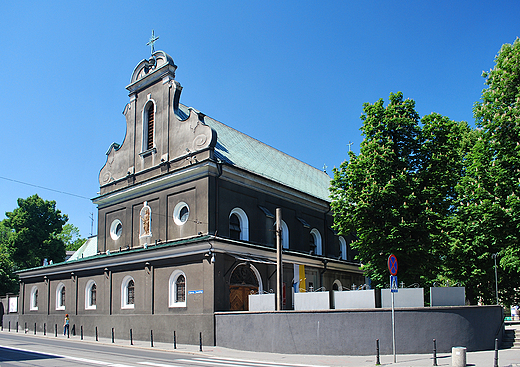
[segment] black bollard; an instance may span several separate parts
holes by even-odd
[[[379,339],[376,339],[376,363],[374,364],[379,365],[380,365],[380,354],[379,343]]]
[[[96,325],[95,330],[95,340],[98,341],[98,329]]]
[[[71,330],[73,336],[76,336],[76,332],[75,325],[74,323]]]
[[[174,349],[177,349],[176,340],[176,331],[174,331],[173,334],[173,345]]]
[[[433,339],[433,366],[438,366],[437,361],[437,354],[436,343],[436,339]]]
[[[24,325],[24,333],[27,334],[28,330],[27,326],[27,322],[25,322]]]
[[[498,339],[495,339],[495,352],[494,363],[494,367],[498,367],[499,366],[498,361],[499,357],[498,359]]]
[[[112,328],[112,343],[114,343],[114,328]]]
[[[34,327],[34,335],[36,335],[37,324],[35,322]]]
[[[83,327],[81,324],[80,329],[80,339],[83,340]]]
[[[55,337],[57,337],[57,324],[55,324]]]
[[[151,335],[150,333],[151,337],[151,340],[150,338],[151,344],[152,349],[154,345],[153,340],[153,330],[151,330]]]
[[[67,327],[67,338],[70,338],[70,327]]]
[[[16,323],[16,332],[18,332],[19,326],[18,320]]]
[[[45,337],[46,335],[46,323],[44,323],[43,328],[43,333]]]
[[[133,345],[133,338],[132,329],[130,329],[130,345]]]
[[[202,332],[200,332],[199,340],[200,342],[200,349],[201,353],[203,351],[202,344]]]
[[[9,330],[8,330],[10,333],[11,329],[11,323],[9,320],[9,326],[8,324]]]

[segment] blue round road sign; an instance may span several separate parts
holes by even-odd
[[[398,264],[397,259],[395,255],[391,254],[388,258],[388,267],[391,275],[395,276],[397,274],[398,268]]]

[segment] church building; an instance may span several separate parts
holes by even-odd
[[[115,329],[116,337],[124,337],[131,328],[135,339],[148,339],[152,329],[156,340],[171,341],[174,330],[180,343],[198,344],[200,331],[204,336],[204,344],[213,345],[215,338],[214,312],[249,310],[248,295],[276,292],[276,209],[281,208],[281,235],[283,251],[283,306],[285,310],[294,309],[294,292],[328,291],[355,288],[366,281],[349,245],[351,238],[336,235],[331,226],[333,221],[329,196],[330,177],[325,173],[279,151],[180,102],[182,88],[175,75],[177,67],[171,57],[163,51],[157,51],[135,67],[128,86],[129,100],[123,112],[126,119],[126,135],[122,144],[112,143],[107,152],[107,160],[99,175],[100,192],[93,200],[98,209],[98,232],[68,261],[20,271],[19,319],[22,324],[37,325],[38,331],[61,324],[67,312],[78,334],[80,325],[84,334],[108,337]]]

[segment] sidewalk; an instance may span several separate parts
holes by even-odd
[[[96,342],[95,337],[85,336],[82,341],[79,335],[74,336],[70,335],[69,341],[77,343],[95,343],[120,346],[131,348],[141,348],[151,350],[169,351],[179,353],[184,353],[212,358],[232,359],[257,362],[261,361],[275,364],[298,364],[303,366],[323,366],[338,367],[342,366],[353,367],[362,367],[375,366],[376,356],[357,356],[301,355],[243,351],[214,346],[204,346],[201,353],[199,345],[177,345],[177,349],[173,350],[173,344],[159,342],[155,342],[152,348],[150,341],[142,341],[134,340],[131,346],[129,340],[115,339],[113,344],[110,338],[100,338]],[[380,355],[380,366],[419,367],[433,365],[433,354],[421,354],[401,355],[397,354],[395,365],[393,362],[393,355]],[[494,351],[468,352],[466,360],[468,366],[483,367],[494,367]],[[520,367],[520,349],[499,350],[499,367]],[[437,353],[437,366],[451,366],[451,353]],[[55,338],[54,334],[44,336],[40,334],[36,335],[29,333],[18,332],[29,337],[38,337]],[[62,335],[57,335],[61,339],[68,339]],[[8,331],[4,329],[4,334]]]

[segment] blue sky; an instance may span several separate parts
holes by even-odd
[[[454,120],[473,122],[472,107],[484,87],[481,72],[494,66],[493,60],[503,43],[512,43],[520,34],[520,1],[197,1],[92,1],[86,2],[56,1],[5,2],[0,15],[0,56],[4,66],[0,74],[1,146],[4,152],[0,175],[0,219],[17,206],[16,200],[37,193],[46,200],[56,200],[58,209],[69,215],[69,222],[79,227],[83,236],[89,236],[91,228],[90,213],[94,213],[94,235],[97,231],[97,212],[90,200],[99,191],[98,174],[106,160],[106,151],[112,142],[123,143],[126,126],[122,111],[129,99],[126,89],[135,66],[151,53],[147,43],[153,29],[159,38],[155,47],[170,54],[178,66],[176,77],[183,87],[181,102],[311,165],[321,169],[326,164],[328,173],[347,158],[349,140],[353,151],[359,151],[362,104],[383,98],[386,102],[391,92],[403,91],[405,98],[414,99],[420,116],[436,111]],[[24,185],[19,181],[53,190]]]

